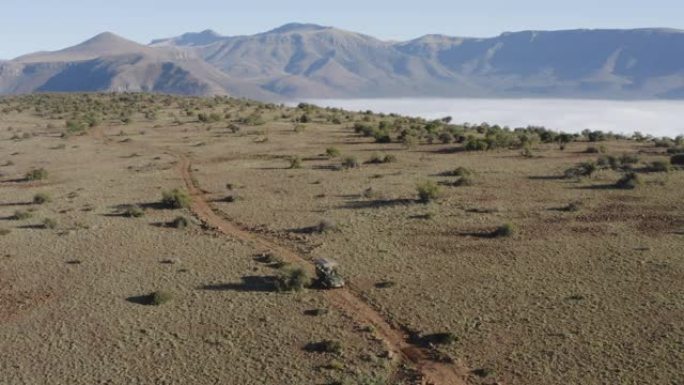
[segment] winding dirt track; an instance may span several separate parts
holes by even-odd
[[[329,302],[361,325],[373,325],[376,335],[382,339],[390,353],[390,357],[395,371],[403,363],[409,363],[419,372],[421,379],[419,383],[427,385],[465,385],[464,376],[456,365],[434,361],[430,357],[430,350],[407,343],[407,336],[401,331],[391,326],[382,316],[363,300],[347,289],[339,289],[324,292]],[[290,262],[299,264],[310,272],[315,271],[311,261],[291,250],[281,246],[259,235],[240,228],[223,217],[212,208],[205,198],[203,192],[191,175],[191,162],[185,154],[174,154],[179,160],[177,168],[192,198],[191,209],[195,216],[206,225],[228,236],[248,242],[261,250],[271,252]]]

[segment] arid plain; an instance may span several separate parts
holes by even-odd
[[[681,384],[684,379],[684,173],[674,162],[682,140],[630,139],[596,134],[550,137],[546,130],[509,131],[486,125],[465,127],[449,122],[319,108],[308,105],[293,107],[226,98],[189,98],[125,93],[121,95],[41,95],[0,98],[0,384],[430,384]],[[309,287],[294,291],[280,290],[279,279],[297,267],[312,275],[312,261],[321,257],[337,260],[348,287],[332,290]],[[176,189],[190,199],[175,210],[161,197]],[[165,302],[154,307],[147,295],[162,292]]]

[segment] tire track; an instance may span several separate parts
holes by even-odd
[[[408,343],[408,336],[402,331],[394,327],[378,312],[362,299],[347,288],[324,291],[325,297],[331,304],[362,325],[371,325],[375,328],[375,332],[383,341],[390,353],[389,357],[397,377],[397,370],[401,364],[408,363],[415,367],[421,378],[419,383],[425,385],[466,385],[464,372],[455,364],[439,362],[431,359],[431,350]],[[307,270],[310,274],[314,274],[314,266],[308,259],[289,249],[275,243],[264,237],[239,227],[219,214],[211,206],[204,197],[205,193],[192,177],[190,160],[185,154],[175,154],[179,161],[176,167],[192,199],[190,208],[194,215],[206,225],[225,235],[251,243],[257,248],[277,254],[289,262],[298,264]]]

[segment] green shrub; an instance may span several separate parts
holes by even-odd
[[[440,190],[438,185],[432,181],[425,181],[417,185],[417,191],[418,197],[420,202],[427,203],[433,200],[438,198],[440,194]]]
[[[592,162],[584,162],[566,170],[565,169],[564,176],[566,178],[570,178],[589,177],[596,172],[598,168],[596,163]]]
[[[43,168],[37,168],[39,169],[34,169],[30,171],[25,175],[25,179],[29,181],[34,181],[47,179],[48,175],[48,172]]]
[[[144,210],[140,207],[136,205],[129,205],[124,208],[122,215],[126,217],[133,218],[138,218],[144,216],[145,214]]]
[[[447,173],[445,173],[449,176],[451,176],[464,177],[473,175],[474,173],[473,171],[464,167],[459,167],[455,169]]]
[[[340,156],[341,154],[340,150],[334,147],[330,147],[326,149],[326,155],[330,158],[336,158]]]
[[[473,138],[471,138],[466,141],[465,146],[464,146],[466,151],[486,151],[488,148],[488,144],[485,140]]]
[[[298,169],[302,168],[302,160],[299,156],[295,156],[290,158],[290,163],[289,168],[292,169]]]
[[[167,207],[173,209],[177,209],[184,208],[188,207],[191,201],[190,196],[184,191],[177,189],[169,191],[162,192],[162,204]]]
[[[344,158],[340,166],[344,169],[349,169],[357,168],[361,167],[356,157],[350,156],[345,158]]]
[[[668,162],[660,160],[658,161],[654,161],[648,166],[647,170],[651,172],[667,172],[671,171],[671,166]]]
[[[33,199],[33,203],[36,204],[42,204],[46,203],[51,202],[51,198],[49,194],[45,193],[38,193],[34,195]]]
[[[169,223],[170,226],[177,229],[185,229],[189,224],[189,220],[182,216],[178,216],[173,220]]]
[[[49,218],[45,218],[42,224],[44,229],[53,229],[57,227],[57,222],[53,219]]]
[[[632,172],[628,172],[615,183],[615,187],[623,189],[633,189],[637,187],[637,186],[641,184],[640,179],[636,173]]]
[[[515,228],[512,224],[508,223],[501,226],[500,226],[490,234],[494,237],[507,237],[512,236],[515,232]]]
[[[301,268],[293,268],[289,269],[285,269],[279,272],[275,280],[275,286],[278,291],[300,291],[310,285],[311,281],[306,272],[306,271]]]
[[[378,164],[391,163],[396,162],[397,159],[395,155],[390,154],[388,155],[384,155],[384,156],[378,153],[374,153],[371,157],[367,162],[367,163],[372,164]]]
[[[444,144],[448,144],[454,141],[454,136],[449,132],[445,131],[441,133],[440,133],[438,137],[440,141]]]
[[[153,306],[159,306],[164,304],[172,300],[173,296],[170,292],[162,291],[157,291],[148,295],[146,299],[146,304]]]

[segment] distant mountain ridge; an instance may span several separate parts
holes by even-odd
[[[142,45],[109,33],[104,33],[73,47],[53,52],[38,52],[0,63],[0,94],[36,92],[106,91],[144,91],[199,95],[224,94],[274,100],[293,98],[420,97],[552,97],[634,99],[684,98],[684,31],[669,29],[530,31],[505,33],[493,38],[469,38],[429,35],[405,42],[388,42],[366,35],[320,25],[291,23],[260,34],[245,36],[223,36],[211,30],[152,41],[149,45]]]

